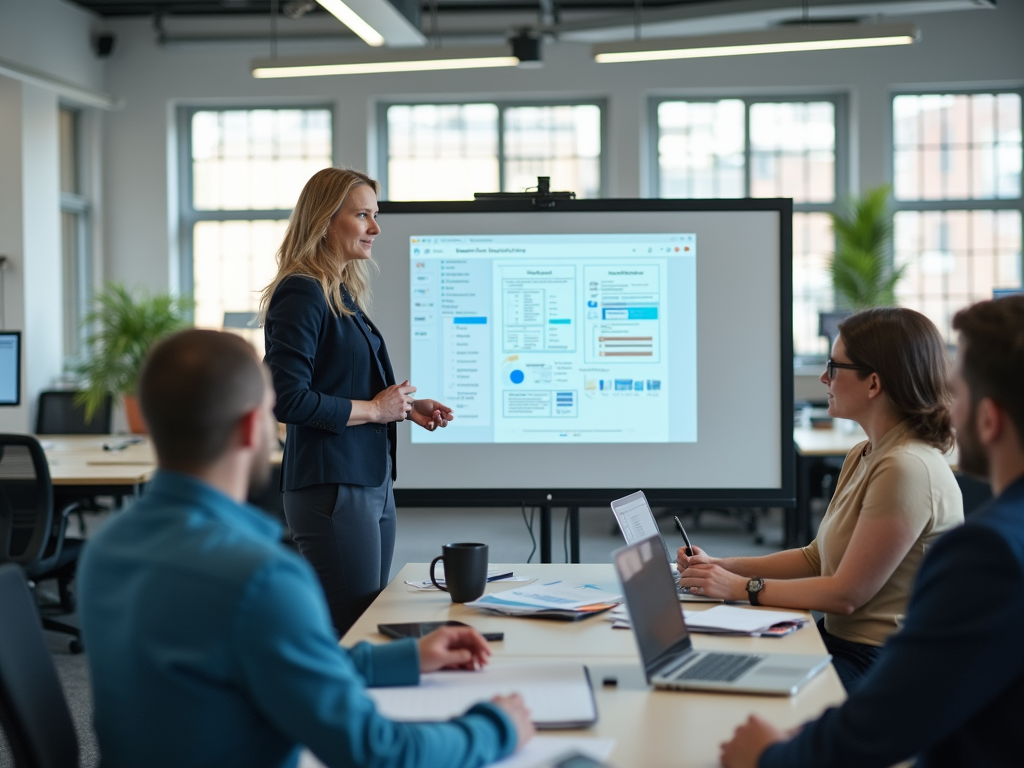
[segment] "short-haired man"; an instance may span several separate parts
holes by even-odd
[[[722,764],[728,768],[886,767],[917,755],[917,768],[947,766],[1024,767],[1024,737],[1020,732],[1024,709],[1024,469],[1024,295],[979,303],[956,314],[953,325],[959,332],[959,360],[953,382],[955,401],[953,412],[961,471],[989,479],[995,500],[939,539],[922,562],[902,629],[890,639],[872,670],[845,704],[791,734],[783,734],[759,718],[751,717],[722,748]]]
[[[245,501],[251,480],[266,480],[275,430],[273,389],[251,347],[237,336],[195,329],[174,335],[153,349],[140,375],[140,402],[161,467],[143,497],[127,511],[114,517],[88,544],[80,566],[80,616],[91,669],[96,729],[105,768],[283,767],[295,765],[300,745],[306,745],[328,766],[478,766],[507,755],[534,733],[520,697],[503,697],[475,706],[459,718],[436,724],[395,723],[377,714],[364,686],[415,684],[421,672],[447,667],[476,668],[490,655],[483,637],[470,628],[448,628],[421,640],[339,649],[317,577],[302,559],[280,545],[280,526]]]

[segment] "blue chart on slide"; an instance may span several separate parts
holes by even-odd
[[[697,438],[696,239],[693,233],[665,234],[457,235],[410,237],[411,279],[411,375],[422,391],[436,391],[457,417],[445,431],[412,431],[415,443],[628,443],[695,442]]]

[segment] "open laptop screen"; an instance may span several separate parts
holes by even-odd
[[[615,551],[613,555],[641,655],[648,671],[659,662],[664,654],[684,650],[691,645],[669,566],[665,559],[656,555],[662,546],[658,537],[649,537]]]
[[[639,491],[611,502],[611,506],[618,525],[627,544],[631,544],[656,535],[659,539],[659,546],[665,553],[667,559],[674,560],[668,551],[646,497],[642,491]]]

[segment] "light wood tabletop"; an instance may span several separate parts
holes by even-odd
[[[38,435],[38,439],[42,445],[48,461],[53,486],[125,486],[137,489],[150,481],[157,468],[156,456],[149,438],[145,436],[127,435]],[[271,462],[280,465],[283,451],[276,448],[272,453]]]
[[[52,481],[55,486],[139,486],[148,483],[156,469],[156,460],[149,440],[143,436],[142,441],[118,450],[105,450],[104,445],[116,446],[125,442],[133,436],[96,435],[44,435],[38,437],[46,453]]]
[[[614,739],[616,744],[608,763],[619,768],[717,766],[719,745],[753,712],[782,728],[791,728],[844,701],[845,693],[831,664],[794,697],[782,697],[666,691],[656,691],[645,683],[632,631],[615,629],[601,616],[570,622],[491,616],[452,602],[446,593],[416,590],[403,582],[429,579],[427,563],[407,564],[341,641],[348,647],[361,640],[387,642],[376,630],[377,623],[458,620],[484,631],[504,631],[505,640],[492,643],[492,665],[527,660],[558,659],[588,664],[599,712],[599,722],[588,730],[557,732],[565,735]],[[693,634],[694,647],[703,649],[789,653],[825,654],[824,646],[814,625],[810,624],[783,638],[741,638]],[[619,590],[611,564],[519,564],[490,566],[547,581],[561,579]],[[487,592],[498,592],[524,585],[520,583],[489,583]],[[616,687],[601,685],[608,675],[618,679]],[[712,604],[688,603],[686,608],[706,609]]]

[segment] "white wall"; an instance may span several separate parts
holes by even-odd
[[[5,306],[4,319],[6,328],[23,330],[22,407],[0,409],[0,431],[28,431],[37,393],[48,387],[60,373],[63,362],[60,209],[58,155],[58,106],[56,94],[44,89],[0,77],[0,183],[0,201],[5,204],[0,227],[0,252],[8,257],[5,276]]]
[[[100,26],[98,18],[80,6],[61,0],[0,0],[0,58],[12,63],[36,70],[72,84],[94,90],[103,90],[104,62],[92,54],[92,32]]]
[[[241,44],[157,46],[149,21],[121,21],[109,26],[119,34],[105,89],[128,100],[126,110],[108,116],[105,150],[107,274],[113,278],[163,289],[174,285],[173,222],[168,223],[168,210],[173,208],[168,152],[173,138],[173,109],[176,104],[266,104],[327,101],[335,104],[335,163],[378,171],[371,151],[376,101],[391,99],[583,98],[598,97],[608,99],[606,195],[628,197],[650,193],[646,171],[647,99],[653,95],[747,93],[781,94],[842,92],[850,95],[852,151],[851,185],[855,188],[880,184],[889,178],[890,93],[899,88],[919,88],[1018,85],[1024,83],[1024,0],[1001,0],[998,9],[925,15],[918,19],[924,39],[911,47],[624,65],[597,65],[590,59],[588,45],[558,44],[547,46],[542,70],[500,70],[257,81],[249,73],[249,59],[268,56],[268,45]],[[289,43],[280,55],[301,54],[297,43]]]
[[[0,75],[0,253],[10,259],[5,274],[5,328],[23,330],[22,407],[0,409],[0,431],[28,431],[32,424],[38,391],[50,387],[62,372],[63,360],[58,113],[58,95],[52,90]],[[0,59],[18,68],[34,70],[61,81],[96,91],[103,87],[104,65],[90,52],[94,17],[82,9],[59,0],[1,0],[0,5]]]

